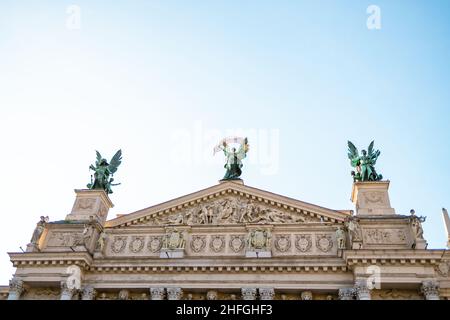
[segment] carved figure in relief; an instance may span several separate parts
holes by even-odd
[[[362,234],[358,219],[359,218],[352,217],[348,217],[346,220],[346,226],[349,232],[350,236],[350,240],[352,243],[356,241],[362,241]]]
[[[178,213],[168,218],[169,222],[169,223],[174,224],[183,224],[184,222],[184,218],[183,213]]]
[[[102,231],[99,236],[99,238],[97,244],[100,252],[103,254],[105,253],[106,243],[107,238],[107,234],[103,231]]]
[[[424,239],[423,236],[423,229],[421,223],[425,222],[426,218],[426,217],[421,216],[419,217],[415,215],[415,210],[411,209],[410,212],[411,213],[410,220],[411,227],[413,231],[413,233],[416,239]]]

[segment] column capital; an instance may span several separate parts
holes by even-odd
[[[429,281],[424,281],[422,282],[421,291],[423,295],[424,295],[426,300],[440,300],[439,293],[439,285],[437,281],[431,280],[427,280]]]
[[[259,288],[259,292],[260,300],[273,300],[275,293],[274,288]]]
[[[371,293],[369,288],[367,284],[367,280],[365,279],[359,279],[355,281],[355,291],[357,299],[358,300],[371,300]]]
[[[165,289],[162,287],[153,287],[155,288],[150,288],[150,290],[151,300],[164,300],[165,296]]]
[[[84,287],[82,293],[82,300],[94,300],[97,292],[96,291],[93,287],[89,285]]]
[[[23,293],[24,289],[24,283],[22,279],[15,277],[13,277],[9,282],[9,291],[8,300],[19,300],[22,293]]]
[[[182,289],[179,287],[173,287],[171,288],[167,288],[167,296],[168,300],[181,300],[183,293]]]
[[[256,288],[243,288],[241,289],[242,295],[242,299],[245,300],[256,300],[256,296],[257,290]]]
[[[353,288],[340,288],[338,292],[339,300],[353,300],[353,299],[355,295],[355,289]]]

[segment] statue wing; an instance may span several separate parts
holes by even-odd
[[[243,142],[244,143],[241,143],[239,150],[238,150],[236,155],[239,160],[241,160],[245,158],[249,148],[248,141],[248,140],[246,137]]]
[[[113,174],[117,171],[117,169],[121,163],[122,157],[122,151],[120,150],[118,150],[111,160],[109,165],[108,168],[112,175]]]
[[[102,158],[101,153],[100,155],[99,151],[96,151],[96,166],[99,166],[101,162]]]
[[[348,141],[348,157],[351,161],[353,167],[353,161],[359,157],[359,154],[357,149],[351,141]]]
[[[373,154],[373,151],[374,141],[372,141],[369,146],[368,149],[368,154],[370,158]]]

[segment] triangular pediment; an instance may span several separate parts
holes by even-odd
[[[195,225],[208,224],[212,225],[231,224],[267,224],[325,222],[334,222],[343,221],[349,216],[348,212],[329,209],[245,185],[239,181],[226,181],[219,184],[172,200],[106,221],[106,228],[118,228],[132,225],[153,226],[178,225]]]

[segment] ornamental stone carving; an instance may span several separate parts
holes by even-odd
[[[181,300],[183,293],[182,289],[180,288],[167,288],[167,296],[168,300]]]
[[[72,300],[74,296],[78,291],[76,288],[68,285],[67,281],[61,281],[61,291],[60,300]]]
[[[353,300],[355,295],[355,289],[353,288],[340,288],[338,292],[339,300]]]
[[[144,246],[145,240],[144,236],[133,236],[131,239],[129,246],[130,251],[134,253],[138,253],[138,252],[142,251],[142,250]]]
[[[160,251],[162,247],[163,242],[162,240],[162,236],[150,236],[148,242],[147,247],[150,252],[155,253]]]
[[[183,232],[179,230],[175,229],[172,229],[167,231],[164,237],[163,241],[162,250],[169,250],[184,249],[185,247],[185,236]]]
[[[152,300],[164,300],[165,296],[165,289],[161,287],[157,287],[153,288],[150,288],[151,301]]]
[[[301,293],[301,300],[313,300],[313,296],[311,291],[305,291]]]
[[[111,250],[115,253],[119,253],[123,252],[126,246],[127,242],[127,237],[125,236],[115,236],[111,244]]]
[[[129,291],[125,289],[121,290],[120,290],[118,294],[118,300],[129,300]]]
[[[368,244],[406,244],[406,235],[404,229],[368,229],[364,231],[364,241]]]
[[[346,236],[345,232],[342,227],[338,227],[337,231],[336,229],[336,234],[337,248],[342,250],[345,249],[346,249]]]
[[[231,235],[230,237],[229,246],[232,251],[236,253],[237,253],[243,250],[245,246],[245,236],[243,235]]]
[[[439,263],[439,264],[436,268],[436,270],[441,276],[446,277],[449,275],[449,262],[443,261]]]
[[[440,300],[439,293],[439,285],[436,281],[430,280],[422,282],[421,291],[424,296],[426,300]]]
[[[96,290],[91,286],[87,286],[83,288],[82,295],[82,300],[94,300],[96,295]]]
[[[291,247],[291,239],[290,235],[286,235],[284,234],[282,235],[277,235],[276,234],[274,243],[276,250],[283,253],[288,251]]]
[[[96,249],[103,255],[105,254],[106,244],[107,246],[108,235],[103,231],[102,231],[99,236],[98,240],[97,241],[97,247]]]
[[[209,300],[217,300],[218,298],[218,292],[214,290],[209,290],[206,295],[206,299]]]
[[[204,250],[204,249],[206,245],[206,236],[202,235],[193,235],[191,238],[190,246],[193,252],[198,253]]]
[[[96,200],[95,198],[81,198],[77,200],[76,209],[77,210],[82,210],[80,211],[87,210],[92,210],[95,204]]]
[[[7,300],[19,300],[24,290],[24,285],[23,280],[15,277],[9,281],[9,294]]]
[[[332,236],[328,234],[317,234],[316,237],[316,247],[323,252],[329,252],[333,246],[333,243]]]
[[[256,299],[257,289],[255,288],[243,288],[241,289],[242,295],[242,299],[245,300],[254,300]]]
[[[204,202],[173,214],[167,215],[155,215],[145,224],[152,225],[195,225],[199,224],[210,225],[221,224],[254,223],[263,224],[268,223],[272,224],[285,223],[303,223],[309,221],[319,221],[315,218],[307,217],[299,211],[295,211],[285,212],[272,205],[263,204],[258,201],[240,196],[236,197],[228,197],[208,202]]]
[[[355,292],[357,300],[371,300],[371,295],[370,290],[368,286],[367,281],[366,279],[359,279],[355,281]]]
[[[259,292],[260,300],[273,300],[274,296],[275,296],[275,292],[273,288],[259,288]]]
[[[248,247],[247,248],[252,251],[254,250],[269,251],[270,249],[271,234],[269,230],[265,229],[257,229],[251,231],[248,236],[247,243]]]
[[[222,252],[225,246],[225,238],[224,236],[216,235],[214,236],[212,236],[210,242],[210,249],[216,253]]]
[[[312,244],[312,236],[308,234],[305,234],[301,235],[296,235],[295,245],[297,249],[301,252],[308,252],[311,250]]]

